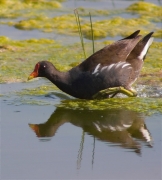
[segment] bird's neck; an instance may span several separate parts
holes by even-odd
[[[48,79],[60,89],[66,93],[70,94],[71,90],[71,89],[69,81],[69,73],[67,72],[61,72],[56,69],[46,77]]]

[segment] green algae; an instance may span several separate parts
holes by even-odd
[[[0,3],[1,8],[0,9],[0,17],[3,18],[13,18],[24,17],[31,16],[35,15],[39,13],[39,14],[42,13],[37,11],[39,10],[53,9],[57,9],[62,7],[61,3],[60,2],[62,1],[54,0],[56,1],[39,0],[5,0],[6,1],[1,0]]]
[[[92,16],[106,16],[110,14],[110,11],[106,10],[99,10],[88,8],[82,7],[78,7],[77,10],[78,11],[80,16],[86,16],[84,17],[88,16],[89,18],[89,12],[90,12]]]
[[[49,52],[48,47],[52,51],[61,47],[61,45],[53,40],[43,39],[36,39],[24,40],[18,41],[12,40],[6,37],[0,37],[0,47],[1,45],[0,52],[1,53],[0,60],[1,63],[0,68],[0,82],[9,82],[26,81],[27,78],[29,74],[34,67],[34,64],[39,61],[45,59],[43,60],[48,59],[51,53]]]
[[[148,115],[150,115],[154,113],[162,113],[162,99],[152,98],[112,98],[114,99],[96,100],[87,101],[85,100],[68,100],[62,101],[62,103],[57,105],[57,107],[67,109],[87,110],[98,110],[115,109],[125,109],[132,110],[137,112],[144,113]]]
[[[40,9],[51,8],[49,9],[54,8],[60,8],[61,6],[60,2],[63,2],[60,0],[61,1],[57,0],[52,1],[42,0],[1,0],[0,3],[1,7],[9,9],[12,7],[12,10],[21,10],[27,8],[38,8]]]
[[[16,41],[3,36],[4,37],[0,37],[0,63],[0,81],[1,83],[10,82],[19,82],[26,81],[29,75],[34,68],[35,64],[39,61],[44,60],[48,60],[55,64],[56,68],[57,68],[62,71],[66,71],[73,67],[80,62],[83,61],[83,56],[82,51],[80,45],[80,43],[74,44],[70,46],[63,46],[51,39],[33,39]],[[89,49],[91,50],[91,48],[89,45]],[[86,53],[89,54],[91,53]]]
[[[28,6],[32,7],[33,8],[37,8],[42,9],[47,8],[51,9],[52,7],[52,9],[55,8],[60,8],[61,6],[61,4],[57,1],[53,1],[39,0],[40,1],[36,0],[32,1],[34,0],[23,0],[22,3],[24,3]]]
[[[75,16],[72,14],[68,14],[70,15],[63,15],[51,18],[50,18],[46,16],[37,16],[37,17],[25,20],[24,20],[14,23],[14,26],[19,29],[29,30],[34,29],[40,29],[41,31],[48,32],[57,32],[61,34],[67,34],[69,35],[74,33],[72,31],[76,32],[73,34],[77,35],[77,27],[75,19]]]
[[[120,35],[124,37],[129,35],[134,31],[134,27],[136,27],[136,29],[141,29],[141,33],[146,32],[144,33],[149,33],[149,28],[150,30],[155,26],[148,21],[144,19],[134,18],[130,19],[126,19],[121,17],[114,17],[114,18],[106,20],[104,20],[93,22],[94,32],[94,38],[97,39],[103,38],[109,36],[115,36]],[[86,24],[84,24],[82,28],[84,33],[84,35],[87,39],[91,39],[90,26],[88,23]],[[124,31],[124,29],[127,29],[127,31]]]
[[[133,4],[128,7],[127,9],[132,11],[139,12],[152,12],[156,11],[161,10],[161,7],[156,5],[152,3],[144,2],[137,2]]]
[[[144,18],[138,18],[126,19],[119,17],[114,17],[114,18],[106,20],[96,21],[93,22],[93,26],[94,36],[95,39],[99,39],[104,38],[108,36],[115,36],[120,35],[124,37],[132,33],[133,32],[135,27],[137,28],[135,29],[141,29],[142,34],[143,33],[148,33],[153,29],[155,29],[155,25],[153,24],[149,21]],[[64,15],[55,17],[53,18],[49,18],[45,16],[41,16],[13,23],[16,28],[25,30],[38,29],[45,32],[52,32],[52,31],[60,34],[71,35],[78,35],[77,26],[75,20],[75,18],[73,14],[67,14],[69,15]],[[84,37],[88,39],[91,39],[91,28],[90,23],[86,21],[88,20],[82,18],[81,21],[81,29],[82,27]],[[157,37],[161,37],[161,30],[157,28],[156,38]],[[123,29],[127,29],[127,31],[123,31]]]
[[[57,107],[58,108],[66,109],[81,110],[102,110],[119,109],[132,110],[139,113],[143,113],[147,115],[151,115],[155,113],[162,113],[162,98],[143,98],[139,97],[131,98],[120,98],[122,97],[99,100],[86,100],[74,99],[70,98],[62,93],[59,94],[59,90],[56,88],[50,83],[46,83],[46,85],[39,86],[39,87],[24,89],[23,90],[10,93],[9,97],[10,96],[14,97],[15,100],[14,100],[13,104],[19,105],[26,104],[43,106],[46,105],[53,105]],[[57,98],[52,98],[52,95],[57,96],[59,97]],[[67,99],[65,100],[60,100],[62,99]]]
[[[116,35],[126,36],[132,33],[133,32],[135,27],[142,30],[141,32],[149,33],[149,31],[153,29],[155,26],[149,21],[143,18],[139,18],[125,19],[121,17],[114,17],[114,18],[106,20],[97,21],[93,21],[93,25],[94,37],[95,39],[99,39],[104,38],[108,36],[118,36]],[[11,24],[15,26],[16,28],[26,30],[38,29],[45,32],[52,32],[52,31],[60,34],[71,35],[78,35],[77,25],[76,24],[75,17],[72,13],[67,15],[63,15],[51,18],[50,18],[46,16],[39,16],[32,18],[31,18],[17,22],[5,22]],[[81,18],[81,26],[83,33],[84,37],[88,39],[91,39],[91,26],[89,22],[85,19]],[[123,31],[123,29],[127,29],[127,31]]]
[[[162,40],[162,30],[160,29],[161,30],[157,30],[154,35],[154,37],[159,38],[161,38]]]
[[[128,11],[135,12],[141,15],[141,18],[145,17],[147,19],[151,21],[160,22],[162,19],[162,6],[158,6],[152,3],[144,2],[138,2],[136,3],[135,3],[131,5],[127,8]]]
[[[40,96],[48,94],[46,93],[52,92],[56,90],[57,90],[59,89],[55,86],[53,86],[53,84],[48,85],[50,84],[46,85],[44,85],[34,88],[23,89],[22,91],[18,92],[16,92],[17,95],[22,96]]]

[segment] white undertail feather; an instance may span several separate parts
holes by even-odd
[[[150,142],[152,140],[150,135],[148,131],[148,130],[143,127],[141,127],[140,130],[143,135],[144,139],[145,138],[147,142]]]
[[[152,37],[151,37],[146,44],[144,48],[139,56],[139,58],[143,60],[143,59],[146,54],[148,50],[148,49],[152,43],[154,38]]]

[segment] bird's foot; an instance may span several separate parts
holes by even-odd
[[[124,88],[124,87],[121,86],[119,87],[108,88],[100,91],[93,96],[93,99],[101,99],[110,98],[108,97],[113,98],[116,94],[120,93],[124,94],[130,97],[134,97],[137,96],[137,95],[136,91],[132,89],[130,90]]]

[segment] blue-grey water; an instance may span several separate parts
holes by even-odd
[[[24,95],[24,97],[16,93],[24,89],[37,87],[44,83],[49,83],[44,80],[33,81],[35,82],[22,83],[0,84],[0,120],[0,179],[29,180],[37,179],[50,180],[74,179],[123,180],[162,180],[162,115],[160,113],[148,116],[126,109],[86,111],[71,109],[66,109],[56,106],[69,97],[60,92],[39,96],[34,96],[28,101],[37,100],[38,104],[25,103],[28,97]],[[20,30],[4,25],[0,25],[0,35],[7,36],[13,39],[20,39],[39,38],[43,37],[53,39],[64,42],[65,38],[67,43],[72,43],[79,41],[78,37],[69,37],[61,35],[56,35],[52,33],[44,33],[37,30],[27,31]],[[136,1],[119,1],[96,0],[92,1],[68,0],[63,3],[64,7],[69,12],[80,6],[97,9],[113,9],[125,7]],[[151,0],[147,2],[152,2],[160,5],[161,1]],[[39,105],[39,102],[52,102],[47,105]],[[160,96],[161,89],[158,90]],[[144,93],[139,95],[144,97]]]

